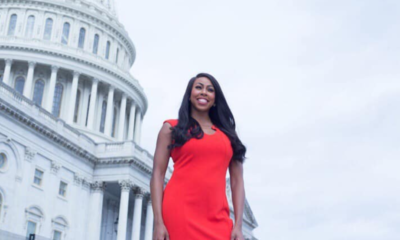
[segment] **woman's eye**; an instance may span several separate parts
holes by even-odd
[[[201,89],[201,87],[200,86],[196,86],[196,89]]]
[[[211,92],[215,91],[213,89],[209,89],[210,93]]]

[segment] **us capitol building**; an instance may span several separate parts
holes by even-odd
[[[136,54],[134,45],[117,17],[113,0],[0,0],[0,239],[34,239],[73,240],[152,240],[153,216],[149,187],[154,157],[140,146],[142,121],[148,107],[148,101],[142,87],[129,71],[135,60]],[[256,240],[252,232],[258,225],[246,199],[244,212],[243,231],[246,240]],[[231,210],[231,218],[234,218],[229,179],[226,180],[226,191]],[[165,180],[166,185],[173,171],[168,167]]]

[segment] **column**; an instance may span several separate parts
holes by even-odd
[[[126,240],[128,214],[129,194],[132,187],[132,185],[131,181],[127,180],[123,180],[119,182],[119,183],[121,187],[121,192],[120,207],[119,212],[118,225],[117,240]]]
[[[113,110],[114,92],[114,88],[111,84],[109,87],[109,90],[107,102],[106,116],[105,123],[105,133],[107,136],[111,136],[111,132],[113,115]]]
[[[80,127],[81,126],[86,127],[87,120],[89,108],[89,103],[90,89],[86,87],[86,84],[84,84],[81,95],[82,102],[81,106],[83,107],[79,107],[79,113],[80,117],[78,117],[78,122]]]
[[[74,71],[73,74],[73,78],[71,90],[70,99],[68,107],[67,122],[68,124],[72,124],[74,116],[74,112],[76,103],[76,99],[78,84],[80,73],[76,71]]]
[[[146,224],[145,227],[145,234],[144,239],[147,240],[152,240],[153,230],[153,222],[154,214],[153,216],[152,202],[150,197],[149,200],[147,204]]]
[[[33,82],[34,70],[36,63],[36,62],[31,61],[27,64],[29,65],[26,82],[25,85],[23,92],[23,94],[25,97],[30,99],[31,98],[31,94]]]
[[[118,132],[118,139],[119,141],[123,141],[125,125],[125,121],[126,107],[127,97],[125,93],[123,93],[123,94],[120,107],[119,127]]]
[[[129,140],[133,140],[134,129],[135,119],[136,106],[134,102],[132,101],[131,103],[129,119],[128,138],[127,136],[128,141]]]
[[[101,223],[102,215],[102,209],[103,205],[104,193],[105,183],[103,182],[96,182],[92,184],[91,185],[92,192],[90,202],[89,222],[87,231],[88,235],[87,239],[94,240],[100,240]]]
[[[138,144],[140,144],[140,137],[141,121],[141,116],[140,109],[138,109],[137,113],[136,111],[135,124],[134,137],[134,141]]]
[[[88,117],[87,128],[91,130],[94,130],[94,122],[95,110],[97,99],[98,80],[98,79],[93,78],[92,81],[91,93],[90,97],[90,101]]]
[[[141,221],[142,207],[142,203],[144,192],[140,187],[138,187],[135,192],[135,196],[134,213],[133,219],[132,234],[132,240],[140,240],[140,235]]]
[[[5,84],[10,85],[10,76],[11,68],[13,60],[11,59],[6,59],[5,62],[5,68],[4,72],[3,81]]]
[[[59,68],[60,67],[52,65],[54,66],[51,66],[52,71],[51,74],[50,82],[47,94],[46,103],[45,109],[49,112],[52,112],[53,102],[55,87],[56,83],[57,73]]]

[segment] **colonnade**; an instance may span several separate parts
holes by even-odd
[[[117,240],[127,240],[128,218],[128,210],[130,191],[133,191],[135,200],[133,208],[134,208],[132,219],[132,229],[131,240],[140,240],[141,230],[142,209],[144,204],[147,209],[144,234],[144,240],[152,240],[153,226],[154,223],[153,218],[153,214],[151,198],[145,198],[150,200],[143,202],[144,196],[150,194],[143,189],[135,185],[129,180],[120,180],[119,184],[121,188],[121,192],[119,208],[117,232]],[[90,215],[90,230],[89,228],[87,239],[91,239],[96,240],[100,239],[101,230],[102,208],[103,207],[104,191],[106,186],[106,182],[96,182],[91,185],[92,191]]]
[[[129,140],[133,140],[139,144],[141,131],[142,118],[140,109],[133,99],[128,96],[125,92],[121,91],[120,109],[119,114],[118,129],[115,129],[116,140],[120,141]],[[108,86],[107,105],[105,116],[104,130],[104,134],[112,138],[113,125],[113,121],[114,111],[115,88],[113,85],[102,82],[99,79],[88,76],[84,77],[91,80],[90,102],[88,108],[86,128],[93,131],[100,131],[96,127],[96,118],[102,114],[98,110],[97,105],[100,82]],[[81,79],[82,73],[74,70],[66,70],[71,71],[72,79],[71,87],[69,92],[68,103],[63,111],[66,111],[64,119],[68,124],[73,124],[79,82]],[[51,65],[51,73],[46,92],[42,94],[46,96],[46,100],[41,106],[49,112],[52,112],[54,101],[55,89],[60,66],[56,65]],[[32,100],[33,98],[32,90],[34,83],[35,68],[37,63],[29,60],[28,65],[28,69],[23,91],[23,95],[27,98]],[[4,72],[2,78],[4,84],[11,85],[11,72],[14,61],[13,59],[5,59],[5,63]],[[126,120],[126,115],[129,111],[129,119]],[[127,128],[126,139],[125,136],[126,127]]]

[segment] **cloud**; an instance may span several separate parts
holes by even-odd
[[[149,100],[149,109],[144,119],[141,144],[152,153],[155,149],[156,137],[164,119],[176,117],[187,82],[197,73],[203,71],[213,74],[219,81],[237,122],[238,134],[249,150],[244,167],[246,195],[260,226],[253,232],[261,240],[314,239],[391,240],[400,239],[400,210],[399,144],[400,128],[400,73],[398,68],[400,62],[399,1],[381,1],[318,1],[314,0],[298,1],[281,0],[265,1],[205,1],[199,2],[181,1],[133,2],[119,1],[119,17],[136,45],[137,59],[131,71],[144,88]]]

